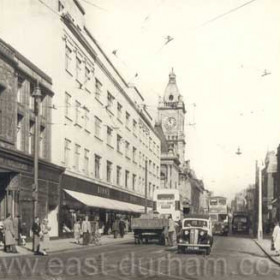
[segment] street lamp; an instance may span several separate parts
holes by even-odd
[[[34,147],[34,176],[33,191],[32,195],[33,199],[33,221],[38,214],[38,168],[39,148],[39,141],[40,121],[40,108],[41,94],[41,90],[39,85],[39,81],[37,79],[37,84],[33,93],[32,96],[34,99],[34,112],[35,116]],[[33,250],[34,248],[34,237],[33,239]]]
[[[259,186],[258,201],[259,206],[258,209],[258,234],[257,236],[258,240],[262,240],[263,238],[263,231],[262,214],[262,170],[263,166],[262,161],[258,161],[260,162],[257,162],[258,176],[258,188]]]

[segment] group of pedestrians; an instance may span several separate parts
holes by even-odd
[[[74,223],[74,229],[73,227],[74,233],[75,243],[80,244],[86,245],[90,244],[101,245],[101,235],[103,228],[99,227],[99,223],[96,219],[93,221],[89,221],[88,216],[85,216],[85,217],[84,221],[78,220]],[[81,241],[82,238],[82,243]]]
[[[126,225],[125,221],[121,218],[119,218],[117,217],[113,223],[112,227],[112,231],[115,239],[116,238],[117,238],[120,233],[120,237],[123,238],[125,234],[126,226]]]
[[[34,221],[32,226],[33,238],[33,247],[34,255],[47,255],[47,252],[49,248],[49,243],[50,239],[49,232],[52,228],[48,225],[48,221],[45,217],[42,221],[41,223],[39,217],[36,217]]]
[[[11,214],[7,214],[6,219],[2,222],[1,223],[1,233],[0,240],[3,245],[4,245],[4,252],[11,253],[18,253],[16,245],[20,245],[21,241],[21,237],[19,220],[19,216],[12,218]]]

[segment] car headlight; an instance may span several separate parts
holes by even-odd
[[[183,243],[183,239],[181,237],[179,240],[179,243]]]
[[[204,236],[205,234],[205,232],[204,231],[200,231],[200,236]]]

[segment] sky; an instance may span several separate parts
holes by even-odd
[[[280,66],[280,15],[280,0],[274,0],[133,0],[80,0],[86,10],[87,25],[113,62],[118,68],[127,81],[136,85],[144,96],[146,104],[152,113],[156,115],[158,97],[163,94],[168,81],[168,75],[173,67],[177,77],[177,84],[187,107],[186,124],[186,159],[191,160],[191,165],[198,177],[204,180],[205,187],[218,195],[231,196],[255,182],[255,160],[263,160],[268,150],[275,150],[280,143],[280,120],[279,116],[280,100],[280,86],[279,82]],[[166,44],[166,36],[171,36],[173,40]],[[239,145],[242,155],[235,154]],[[262,76],[265,72],[271,74]],[[115,49],[116,56],[112,53]]]

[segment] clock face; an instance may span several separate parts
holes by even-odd
[[[171,129],[176,127],[177,123],[175,118],[173,117],[167,117],[165,120],[164,126],[165,124],[166,129]]]

